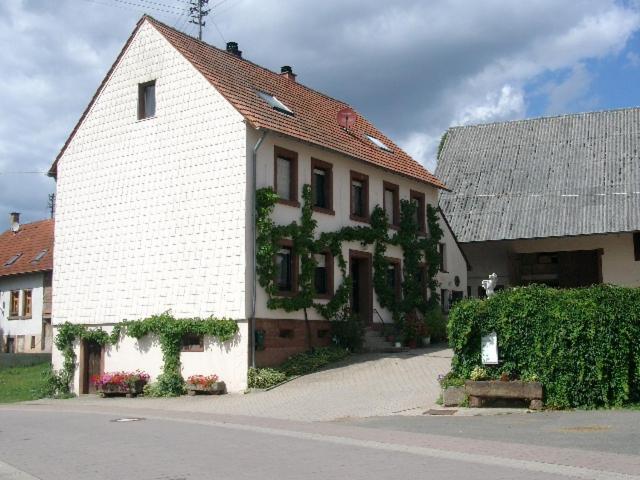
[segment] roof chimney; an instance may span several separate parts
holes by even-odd
[[[295,82],[296,80],[296,74],[294,74],[291,66],[286,65],[281,67],[281,75],[286,78],[290,80]]]
[[[16,212],[12,212],[11,214],[10,212],[10,228],[12,232],[16,233],[19,231],[20,227],[20,222],[19,224],[20,217],[20,213]]]
[[[227,42],[226,46],[226,50],[227,52],[240,58],[242,58],[242,51],[239,50],[237,42]]]

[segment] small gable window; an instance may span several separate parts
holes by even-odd
[[[290,109],[283,103],[274,96],[262,91],[258,91],[257,93],[259,97],[270,105],[273,109],[285,114],[293,116],[294,114],[292,110]]]
[[[144,119],[154,117],[156,113],[156,97],[155,80],[149,82],[138,84],[138,119]]]
[[[11,266],[11,265],[15,264],[18,259],[22,256],[22,253],[18,254],[17,254],[8,259],[4,264],[5,267]]]

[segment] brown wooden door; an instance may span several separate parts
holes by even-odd
[[[373,320],[372,315],[373,311],[372,306],[373,293],[372,278],[372,258],[370,253],[364,252],[350,251],[350,273],[352,280],[351,305],[352,311],[367,325],[372,324]]]
[[[96,393],[96,388],[91,382],[91,378],[95,375],[100,375],[102,372],[102,347],[97,342],[86,341],[83,343],[84,351],[83,373],[82,384],[82,393]]]

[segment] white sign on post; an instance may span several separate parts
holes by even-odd
[[[481,357],[483,365],[496,365],[499,363],[498,359],[497,336],[497,332],[491,332],[491,333],[481,338]]]

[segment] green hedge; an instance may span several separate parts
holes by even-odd
[[[539,286],[524,287],[497,293],[488,300],[466,300],[455,305],[450,312],[448,330],[450,346],[454,349],[453,372],[466,379],[474,367],[481,364],[480,349],[481,336],[494,331],[498,333],[498,350],[501,361],[500,366],[488,368],[490,375],[496,379],[503,371],[522,379],[538,379],[544,384],[546,405],[558,408],[579,407],[617,406],[640,401],[640,289],[601,285],[587,288],[560,290]]]

